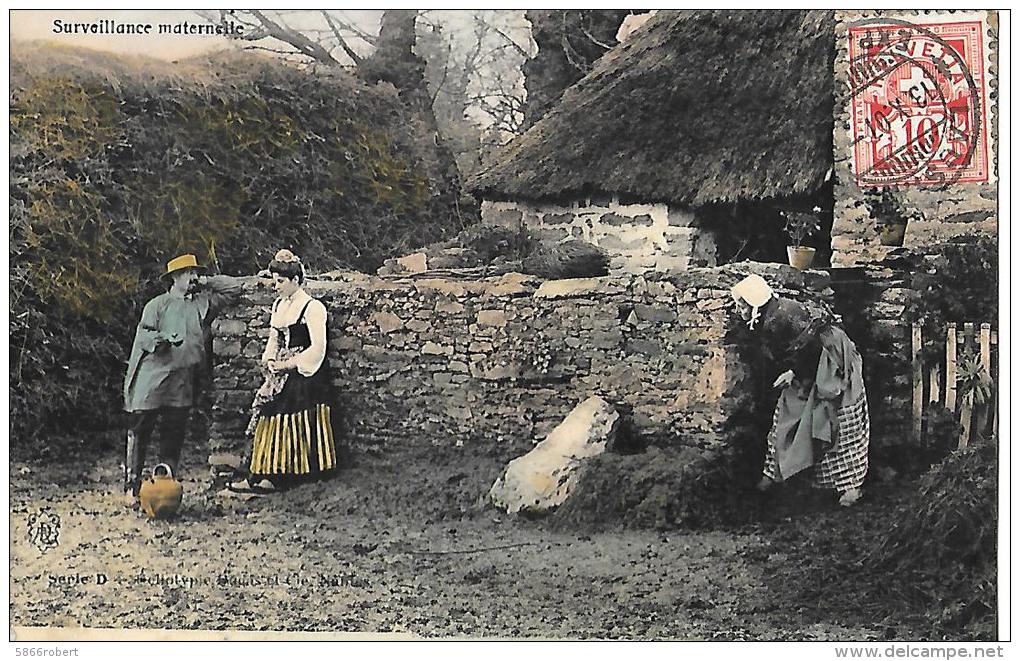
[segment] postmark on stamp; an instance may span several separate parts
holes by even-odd
[[[986,56],[986,46],[983,40],[985,27],[983,20],[947,20],[943,22],[917,24],[883,16],[856,21],[849,26],[850,119],[853,141],[853,165],[856,182],[860,187],[919,186],[939,187],[958,182],[988,182],[990,177],[989,168]]]

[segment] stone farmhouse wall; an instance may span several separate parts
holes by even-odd
[[[845,331],[854,341],[862,355],[872,428],[872,446],[910,443],[912,397],[911,374],[911,322],[905,311],[919,294],[911,288],[911,274],[884,266],[869,265],[853,268],[831,270],[831,286],[835,293],[834,306],[842,317]]]
[[[710,267],[716,265],[716,245],[711,233],[699,225],[697,216],[688,209],[663,203],[623,204],[614,198],[601,200],[579,200],[570,204],[532,203],[521,201],[510,202],[486,200],[481,205],[482,222],[510,227],[525,227],[540,239],[552,241],[583,240],[603,248],[610,256],[610,271],[636,274],[650,271],[675,272],[692,267]]]

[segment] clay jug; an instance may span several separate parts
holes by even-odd
[[[139,492],[139,502],[144,513],[151,518],[169,518],[176,514],[182,502],[183,488],[180,482],[175,479],[170,468],[167,464],[160,464],[153,468],[153,475],[148,479],[142,482]]]

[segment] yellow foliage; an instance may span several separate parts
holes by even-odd
[[[102,209],[103,197],[86,190],[76,180],[66,179],[44,183],[32,190],[28,213],[32,221],[25,230],[26,244],[34,255],[29,270],[36,290],[43,299],[83,315],[107,320],[123,302],[123,298],[137,287],[138,279],[137,270],[125,259],[121,245],[113,233],[111,222]]]
[[[215,261],[215,245],[228,239],[239,224],[240,209],[244,201],[244,193],[239,190],[218,185],[205,178],[183,174],[180,179],[148,183],[145,208],[133,209],[130,218],[138,234],[155,254],[174,255],[192,252],[208,264]]]
[[[399,213],[427,203],[429,195],[427,179],[410,164],[407,159],[398,154],[389,136],[384,132],[356,124],[352,127],[354,146],[358,152],[362,166],[369,172],[370,177],[364,184],[372,194],[375,203],[388,206]]]
[[[302,133],[295,121],[290,117],[272,108],[261,97],[247,97],[241,100],[205,105],[193,105],[181,110],[182,118],[187,131],[221,141],[221,146],[237,154],[256,148],[261,152],[268,146],[281,151],[291,151],[300,144]]]
[[[76,159],[100,154],[105,146],[118,137],[121,118],[116,101],[108,91],[98,86],[76,82],[68,78],[49,77],[37,79],[22,93],[14,95],[11,106],[10,127],[26,144],[45,151],[53,157]]]

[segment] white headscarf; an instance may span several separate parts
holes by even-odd
[[[731,294],[735,301],[744,301],[753,308],[751,318],[748,322],[748,327],[753,330],[755,325],[760,320],[760,308],[777,295],[761,276],[752,273],[731,288]]]

